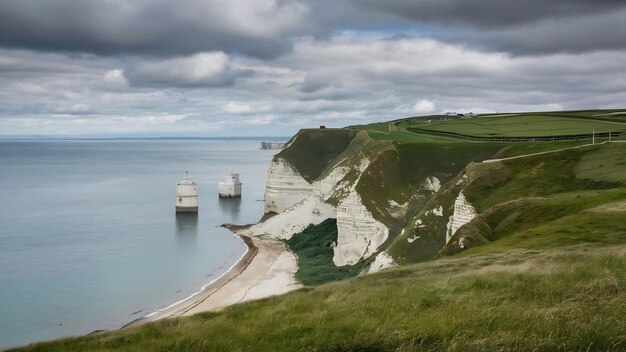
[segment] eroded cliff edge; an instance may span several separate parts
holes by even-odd
[[[272,215],[250,228],[252,234],[286,240],[303,231],[310,225],[317,225],[328,219],[337,219],[337,239],[332,243],[334,264],[338,267],[351,266],[367,261],[367,268],[362,272],[369,273],[402,263],[433,259],[457,230],[474,216],[459,211],[472,208],[462,195],[461,181],[454,181],[469,162],[485,159],[494,154],[500,148],[479,145],[468,150],[465,144],[443,146],[430,143],[402,143],[371,138],[366,131],[347,129],[303,129],[289,141],[286,148],[274,157],[269,168],[265,196],[265,213]]]

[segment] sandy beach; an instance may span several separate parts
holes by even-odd
[[[148,322],[166,318],[192,315],[203,311],[216,311],[234,304],[286,293],[301,287],[294,277],[297,267],[297,258],[286,246],[283,242],[264,236],[253,236],[247,229],[233,226],[225,226],[242,239],[248,247],[248,250],[243,256],[228,272],[193,297],[162,310],[132,322],[123,327],[136,326]]]

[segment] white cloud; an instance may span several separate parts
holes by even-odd
[[[431,101],[427,99],[424,99],[420,100],[413,106],[413,110],[415,113],[422,114],[432,113],[436,108],[435,109],[435,104]]]
[[[222,7],[218,2],[212,6],[188,7],[189,11],[185,13],[186,17],[194,20],[202,26],[223,30],[235,34],[259,38],[271,38],[297,25],[308,11],[308,7],[299,1],[287,0],[240,0],[238,1],[226,1]]]
[[[114,70],[110,70],[106,71],[103,78],[106,83],[114,85],[126,85],[127,81],[124,75],[124,71],[120,69],[112,69]]]
[[[233,69],[230,63],[229,56],[222,52],[204,52],[185,57],[180,57],[169,59],[140,61],[130,66],[129,75],[132,83],[139,85],[149,84],[178,86],[220,86],[229,85],[233,83],[235,79],[242,75],[248,74],[248,71]]]
[[[228,104],[222,107],[222,111],[228,114],[249,114],[253,112],[254,111],[251,105],[247,104],[240,104],[233,102],[229,102]]]

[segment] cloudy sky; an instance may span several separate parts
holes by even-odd
[[[626,107],[626,0],[238,0],[0,0],[0,136],[287,136],[301,128],[320,125],[338,126],[453,110],[478,112]]]

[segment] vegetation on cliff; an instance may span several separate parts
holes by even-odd
[[[298,257],[298,270],[296,274],[296,279],[305,285],[317,285],[358,275],[367,265],[370,261],[362,261],[353,266],[348,266],[338,267],[333,264],[333,247],[336,243],[337,239],[337,223],[336,219],[329,219],[318,225],[311,225],[302,232],[285,241],[289,247]]]
[[[277,156],[289,161],[307,181],[311,182],[319,177],[328,165],[339,155],[346,149],[356,134],[356,131],[347,129],[343,130],[310,129],[298,134],[288,142],[289,147],[282,150]]]

